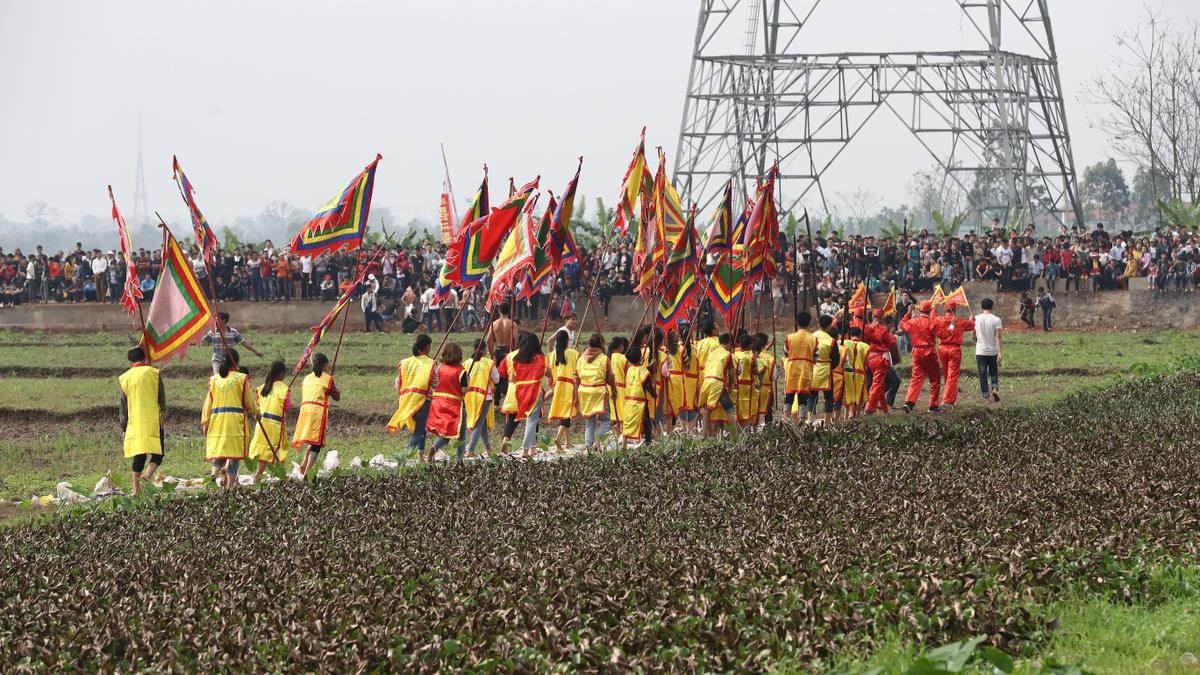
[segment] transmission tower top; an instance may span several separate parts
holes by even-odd
[[[802,204],[828,209],[822,179],[847,146],[879,111],[898,119],[953,182],[985,199],[979,214],[1032,221],[1035,217],[1082,221],[1048,0],[952,0],[941,3],[979,37],[968,45],[933,45],[917,51],[802,51],[804,45],[832,39],[816,13],[821,0],[701,0],[676,162],[676,180],[691,199],[705,205],[715,199],[726,179],[732,176],[743,195],[777,160],[781,168],[781,205],[786,212]],[[925,0],[931,12],[937,3]]]

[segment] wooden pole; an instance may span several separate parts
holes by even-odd
[[[576,334],[574,342],[572,346],[576,346],[579,338],[579,333],[582,333],[582,326],[586,323],[587,315],[591,308],[596,289],[600,276],[600,271],[598,268],[594,274],[593,282],[590,291],[588,295],[588,299],[583,312],[580,316],[580,322],[581,330]],[[602,333],[598,310],[595,315],[596,323],[596,333]]]
[[[552,288],[548,303],[545,309],[545,314],[539,340],[539,344],[544,343],[544,337],[548,327],[548,324],[553,303],[557,293],[557,283],[552,283]]]
[[[465,296],[460,299],[458,310],[450,324],[447,328],[437,350],[433,357],[435,361],[440,355],[440,353],[446,342],[454,326],[458,321],[462,314],[466,304],[466,299]]]

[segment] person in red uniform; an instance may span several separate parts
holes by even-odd
[[[957,304],[951,301],[945,305],[946,315],[938,318],[938,328],[937,335],[939,342],[938,352],[940,364],[945,377],[945,384],[942,402],[944,408],[952,407],[956,402],[961,361],[963,336],[965,332],[971,332],[974,328],[974,322],[970,317],[964,318],[955,315]]]
[[[436,433],[439,437],[428,452],[425,462],[431,462],[438,450],[446,446],[452,439],[457,438],[461,444],[465,439],[465,430],[462,426],[464,389],[461,377],[463,371],[461,346],[448,342],[442,351],[441,362],[434,371],[431,384],[432,394],[426,426],[427,433]]]
[[[891,329],[890,317],[885,317],[882,308],[873,310],[873,322],[863,328],[863,339],[869,346],[867,365],[871,375],[871,383],[865,410],[867,414],[872,414],[880,408],[887,415],[890,411],[886,398],[886,383],[888,371],[892,364],[892,354],[897,348],[896,336]]]
[[[926,378],[930,381],[930,397],[929,412],[938,412],[940,400],[941,375],[935,342],[937,334],[937,320],[930,316],[933,304],[929,301],[923,301],[918,305],[910,306],[909,314],[900,321],[900,329],[909,333],[912,345],[912,373],[904,407],[906,412],[912,412],[918,400]]]

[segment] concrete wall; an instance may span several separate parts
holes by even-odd
[[[1056,297],[1055,323],[1058,328],[1068,330],[1115,330],[1158,327],[1190,328],[1200,326],[1200,302],[1194,292],[1159,294],[1146,289],[1143,280],[1133,280],[1132,290],[1065,294],[1060,285]],[[0,308],[0,328],[67,331],[127,331],[137,322],[114,304],[103,305],[91,304],[39,304]],[[231,313],[233,325],[241,329],[307,329],[320,321],[332,306],[329,302],[249,303],[222,303],[221,310]],[[1010,328],[1020,326],[1017,293],[995,293],[995,284],[966,284],[965,289],[975,311],[983,297],[992,297],[996,304],[996,311]],[[654,315],[637,296],[622,296],[611,299],[608,316],[602,320],[605,328],[632,328],[643,316],[648,323]],[[769,297],[764,294],[750,299],[748,316],[769,316]],[[780,331],[791,330],[790,317],[793,313],[789,298],[777,326]],[[596,325],[590,312],[581,330],[588,334]],[[354,305],[350,322],[361,322],[361,314]],[[592,312],[600,311],[599,303],[593,303]],[[767,331],[767,322],[764,318],[762,328]],[[586,302],[584,298],[580,303],[580,312]]]

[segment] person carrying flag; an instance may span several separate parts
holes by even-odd
[[[560,329],[554,333],[554,346],[550,358],[550,376],[552,380],[552,393],[547,417],[557,426],[554,441],[555,445],[560,454],[571,447],[571,432],[570,427],[572,419],[578,412],[577,395],[579,384],[577,373],[579,352],[569,346],[573,337],[568,329]]]
[[[282,381],[286,372],[286,366],[282,360],[276,360],[271,366],[263,386],[256,390],[256,397],[261,416],[260,424],[256,425],[249,451],[250,458],[257,460],[258,465],[254,478],[256,483],[260,480],[267,466],[276,462],[276,454],[279,462],[285,461],[287,456],[285,443],[286,433],[286,415],[291,406],[291,402],[288,387]]]
[[[758,366],[758,414],[760,424],[770,424],[773,420],[774,398],[775,363],[776,359],[774,354],[766,351],[771,345],[771,338],[767,333],[760,332],[755,335],[754,349]]]
[[[808,395],[807,408],[809,417],[815,424],[819,419],[827,426],[832,422],[834,406],[833,370],[840,358],[836,339],[828,332],[832,329],[833,317],[823,313],[818,320],[819,330],[812,335],[816,343],[813,359],[811,388]],[[823,397],[823,417],[817,418],[817,400]]]
[[[756,380],[756,366],[753,348],[754,338],[746,332],[742,332],[737,341],[737,346],[732,357],[732,364],[736,385],[734,400],[738,427],[745,431],[753,428],[757,417],[757,403],[755,395],[757,391]]]
[[[415,449],[419,458],[423,457],[425,446],[435,363],[428,355],[433,341],[428,334],[420,334],[416,338],[412,347],[412,356],[399,361],[396,382],[398,394],[398,409],[387,424],[388,433],[394,433],[403,425],[411,431],[412,435],[407,445],[408,449]]]
[[[862,340],[862,328],[855,326],[851,326],[848,331],[849,339],[842,341],[842,347],[845,352],[843,363],[844,379],[843,396],[842,400],[846,419],[857,417],[867,397],[866,382],[866,374],[868,357],[870,346]]]
[[[589,340],[587,347],[576,361],[576,375],[578,382],[578,411],[584,420],[584,445],[586,450],[601,449],[601,424],[605,415],[611,404],[610,391],[615,384],[610,367],[610,357],[604,353],[604,337],[599,333],[594,333]]]
[[[489,433],[494,424],[494,416],[491,409],[495,396],[495,388],[500,380],[494,359],[488,357],[486,350],[486,341],[482,338],[476,338],[472,357],[462,364],[464,368],[463,381],[465,387],[463,424],[469,439],[466,449],[466,457],[475,458],[475,448],[482,439],[485,454],[491,456]],[[461,446],[458,454],[462,454]]]
[[[523,457],[528,458],[533,456],[537,448],[537,431],[549,371],[537,334],[521,330],[517,337],[517,350],[508,353],[499,366],[499,377],[509,380],[509,385],[500,409],[506,416],[501,454],[508,455],[513,435],[519,422],[526,421],[522,442]]]
[[[648,368],[643,365],[644,350],[632,349],[627,356],[628,362],[626,374],[626,395],[621,416],[622,420],[623,444],[627,448],[631,443],[636,446],[644,441],[647,445],[653,441],[653,429],[651,407],[657,393],[654,386],[654,380]]]
[[[930,384],[930,398],[929,411],[935,413],[939,411],[941,380],[941,371],[935,344],[938,329],[936,319],[930,316],[934,305],[928,300],[909,307],[909,315],[900,321],[900,328],[908,333],[912,342],[912,372],[904,406],[905,413],[912,413],[927,377]]]
[[[963,337],[966,332],[974,332],[974,320],[969,317],[960,317],[956,315],[957,303],[950,301],[945,304],[946,315],[938,318],[938,328],[937,335],[939,342],[938,352],[939,360],[945,379],[942,402],[943,408],[952,408],[956,403],[961,362]]]
[[[882,308],[873,311],[873,322],[864,328],[864,335],[868,348],[867,363],[870,373],[870,387],[865,411],[869,415],[881,408],[884,414],[891,412],[885,395],[889,370],[892,365],[892,354],[897,351],[897,341],[891,325],[891,317],[885,316]]]
[[[812,334],[807,330],[812,320],[810,312],[802,311],[796,314],[795,321],[796,331],[786,337],[785,345],[787,361],[786,366],[785,395],[785,409],[794,420],[807,415],[807,400],[812,383],[813,354],[816,347],[816,341]]]
[[[250,420],[260,420],[260,415],[256,400],[251,393],[246,375],[238,370],[238,355],[236,349],[230,348],[225,353],[224,360],[218,370],[209,380],[208,391],[203,403],[201,419],[202,430],[206,438],[206,459],[211,461],[218,472],[219,482],[225,489],[237,486],[237,476],[240,462],[248,457]]]
[[[308,470],[315,465],[319,455],[326,442],[329,400],[340,401],[340,392],[334,383],[332,374],[326,371],[329,365],[329,358],[323,353],[318,353],[312,357],[312,372],[306,376],[302,382],[301,395],[301,404],[295,430],[292,439],[291,446],[296,450],[308,445],[299,469],[301,474],[307,474]]]
[[[455,438],[459,440],[459,454],[465,439],[465,428],[463,424],[463,400],[464,390],[462,382],[463,369],[461,347],[455,343],[448,343],[442,350],[440,363],[433,373],[430,387],[431,396],[426,424],[426,430],[439,436],[424,459],[426,463],[432,462],[437,452]]]
[[[729,392],[736,391],[736,382],[732,367],[731,338],[728,333],[723,333],[716,339],[717,347],[710,347],[703,362],[703,377],[698,404],[702,406],[701,411],[704,437],[711,437],[734,416],[734,404]]]
[[[119,419],[123,434],[124,457],[132,459],[132,483],[134,496],[141,494],[142,480],[152,481],[156,470],[162,464],[164,452],[164,437],[162,423],[162,415],[165,408],[165,392],[159,370],[148,364],[144,350],[140,347],[135,347],[126,352],[130,368],[118,378],[121,391]]]

